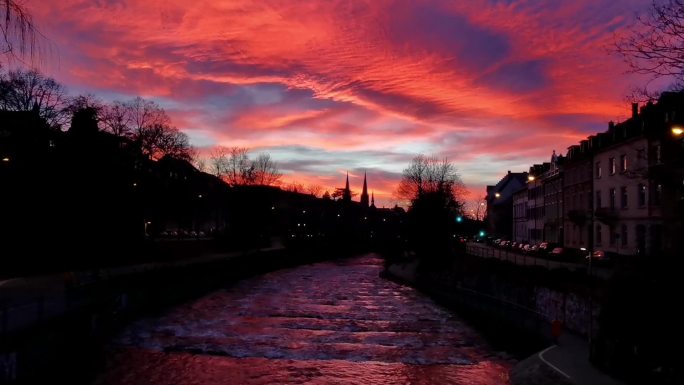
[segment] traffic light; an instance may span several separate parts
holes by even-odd
[[[485,235],[485,231],[481,230],[479,233],[480,238],[481,237],[484,237]]]
[[[456,217],[456,221],[457,223],[461,223],[463,221],[463,217],[459,215],[459,216]]]

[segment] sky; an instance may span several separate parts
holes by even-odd
[[[484,195],[485,185],[494,184],[509,170],[522,173],[532,164],[549,160],[553,150],[564,155],[567,147],[593,133],[606,130],[608,120],[622,121],[631,113],[625,96],[640,80],[626,73],[627,67],[609,50],[614,38],[634,24],[635,14],[648,8],[649,0],[527,0],[407,1],[195,0],[62,0],[58,1],[24,0],[41,32],[48,40],[44,70],[66,86],[71,94],[92,93],[107,101],[128,99],[138,95],[157,101],[203,155],[216,145],[249,147],[253,153],[268,152],[277,161],[285,179],[305,185],[318,184],[329,190],[343,186],[348,171],[353,191],[360,192],[364,171],[379,207],[397,204],[394,193],[402,171],[416,154],[424,154],[447,158],[457,166],[473,200]]]

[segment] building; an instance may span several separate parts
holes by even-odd
[[[512,214],[513,206],[513,194],[521,189],[525,184],[527,180],[527,173],[512,173],[509,171],[495,186],[487,186],[487,194],[486,198],[487,204],[487,222],[490,232],[495,235],[510,238],[512,237],[512,224],[513,218]]]
[[[632,117],[626,121],[616,125],[611,122],[607,131],[591,138],[594,150],[593,169],[594,211],[594,248],[626,255],[676,255],[681,249],[682,210],[683,184],[682,159],[684,150],[682,146],[681,131],[676,130],[684,121],[684,93],[663,93],[657,104],[649,103],[638,112],[638,106],[634,103]]]
[[[527,204],[528,209],[527,216],[527,223],[528,239],[531,244],[536,244],[544,241],[544,222],[545,206],[543,176],[550,168],[550,163],[544,163],[542,164],[536,164],[530,167],[527,183],[527,191],[528,195]]]
[[[564,156],[558,156],[554,150],[552,154],[548,169],[541,176],[544,197],[543,222],[542,236],[545,241],[551,242],[559,244],[563,244],[563,171]]]
[[[528,194],[527,185],[524,185],[521,189],[513,193],[513,229],[512,240],[522,243],[529,243],[529,235],[527,227],[528,221]]]
[[[593,250],[593,204],[592,200],[593,194],[593,185],[592,168],[593,160],[590,140],[582,140],[580,144],[569,147],[564,164],[563,195],[564,246],[577,249],[584,248],[588,250]]]

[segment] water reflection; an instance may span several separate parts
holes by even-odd
[[[322,263],[274,273],[244,281],[228,290],[219,291],[177,308],[160,318],[143,320],[131,325],[113,344],[114,353],[106,372],[98,382],[108,384],[401,384],[506,384],[511,360],[489,348],[479,335],[454,315],[412,289],[378,278],[382,262],[372,254],[340,263]]]

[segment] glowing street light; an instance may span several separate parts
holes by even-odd
[[[461,216],[457,216],[456,218],[456,222],[459,223],[461,223],[463,221],[463,217]]]
[[[535,180],[535,177],[532,175],[528,175],[528,181],[530,181],[530,182]]]
[[[496,194],[495,192],[495,197],[498,198],[502,197],[501,196],[501,195],[498,191]]]
[[[673,135],[678,137],[683,135],[684,133],[684,128],[683,128],[679,126],[675,126],[671,128],[671,131]]]
[[[10,160],[10,158],[9,157],[6,157],[2,158],[2,161],[5,162],[9,162]]]

